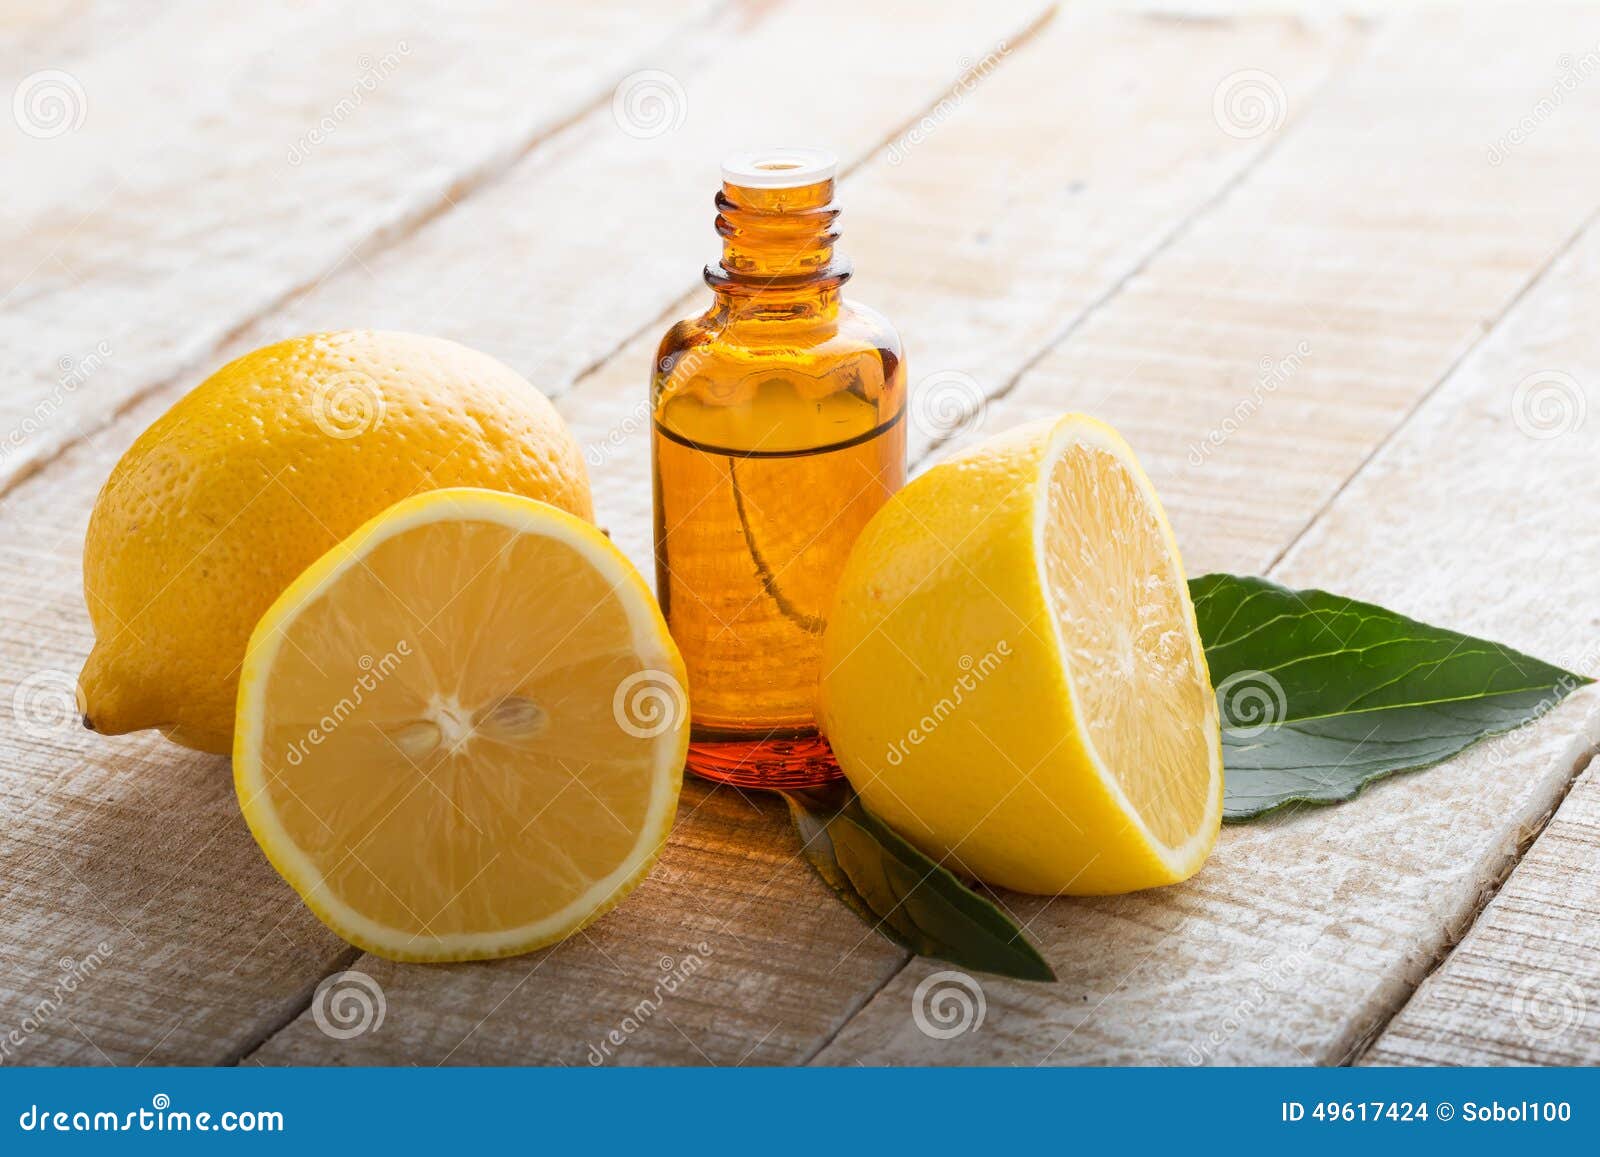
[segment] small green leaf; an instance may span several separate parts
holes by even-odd
[[[1192,579],[1190,587],[1222,718],[1225,774],[1224,819],[1248,820],[1292,803],[1328,803],[1350,799],[1371,781],[1396,773],[1435,765],[1485,737],[1510,730],[1545,713],[1589,679],[1492,642],[1421,623],[1379,607],[1317,590],[1292,590],[1260,578],[1213,574]]]
[[[1021,931],[1005,914],[870,814],[847,786],[841,784],[811,791],[784,793],[808,862],[851,909],[890,939],[919,955],[935,957],[965,967],[1023,980],[1055,980],[1054,972]]]

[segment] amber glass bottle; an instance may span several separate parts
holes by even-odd
[[[704,271],[714,299],[707,312],[672,326],[659,345],[652,386],[655,539],[659,600],[687,665],[692,722],[689,768],[710,779],[757,787],[813,786],[840,774],[813,720],[821,637],[837,580],[859,530],[905,478],[904,365],[898,336],[882,317],[840,296],[851,266],[835,252],[834,158],[818,149],[770,149],[736,155],[724,164],[716,227],[724,242],[720,261]]]

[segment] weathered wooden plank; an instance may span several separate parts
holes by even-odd
[[[1314,35],[1279,17],[1192,27],[1103,14],[1078,19],[1069,10],[1027,44],[1015,46],[935,130],[894,164],[887,153],[844,185],[846,242],[862,273],[862,295],[901,323],[915,360],[926,349],[932,366],[1018,366],[1051,335],[1061,316],[1113,285],[1165,234],[1235,175],[1266,144],[1227,137],[1212,120],[1212,91],[1243,60],[1268,63],[1297,78],[1291,90],[1306,102],[1346,42],[1339,25]],[[619,1025],[659,978],[658,956],[682,957],[688,928],[705,929],[698,900],[717,894],[716,911],[732,914],[699,975],[647,1022],[605,1063],[804,1061],[904,959],[861,925],[798,863],[782,812],[767,801],[757,823],[730,828],[727,814],[711,805],[726,796],[695,786],[694,799],[706,803],[681,815],[668,856],[670,887],[658,880],[586,935],[542,957],[447,972],[394,969],[363,958],[387,990],[399,984],[411,1008],[460,1007],[477,1011],[472,1022],[440,1024],[424,1015],[348,1041],[330,1040],[307,1014],[254,1054],[259,1061],[585,1061],[601,1027]],[[665,322],[657,317],[641,336],[582,381],[558,403],[591,449],[597,508],[617,540],[649,573],[649,488],[643,397],[652,348]],[[997,133],[1022,150],[1054,110],[1089,106],[1126,74],[1102,62],[1107,58],[1158,61],[1110,123],[1052,122],[1050,158],[1039,158],[1038,183],[1023,189],[992,141]],[[683,222],[696,254],[677,267],[680,275],[715,250],[703,194],[708,176],[697,164],[693,213]],[[954,280],[963,268],[983,281],[986,292],[965,297]],[[961,208],[942,226],[934,207],[943,197]],[[742,857],[764,865],[761,871],[727,873]],[[1109,130],[1123,148],[1098,150],[1093,143]],[[495,325],[493,309],[479,308],[475,326]],[[1065,239],[1076,229],[1093,235],[1074,248]],[[430,260],[411,275],[420,281],[436,263]],[[457,1049],[479,1016],[485,1022]]]
[[[107,742],[74,726],[69,688],[89,643],[77,557],[92,498],[118,454],[184,387],[175,382],[139,402],[104,432],[75,447],[0,501],[0,537],[25,546],[0,562],[8,595],[0,611],[0,669],[27,707],[28,729],[0,736],[0,796],[12,820],[0,830],[0,869],[9,935],[0,985],[0,1026],[20,1026],[57,983],[59,958],[82,961],[109,935],[110,960],[26,1037],[23,1061],[212,1061],[243,1053],[283,1018],[305,1007],[314,981],[355,955],[322,929],[273,875],[236,816],[224,763],[140,735]],[[549,140],[503,178],[510,192],[486,189],[404,241],[417,266],[369,253],[314,289],[285,318],[310,310],[315,320],[270,320],[238,341],[256,345],[270,329],[356,324],[382,300],[387,323],[440,330],[498,352],[593,347],[579,356],[598,358],[627,336],[630,310],[653,318],[681,291],[692,260],[666,226],[639,232],[640,191],[674,167],[655,140],[631,136],[607,106]],[[706,33],[644,63],[669,73],[690,101],[677,146],[714,160],[727,140],[757,135],[767,115],[797,135],[838,140],[863,153],[938,96],[962,57],[1026,28],[1046,10],[1030,0],[1009,0],[974,13],[957,4],[847,19],[812,5],[736,12]],[[701,828],[717,857],[749,860],[758,877],[736,876],[743,906],[718,899],[718,919],[762,905],[764,879],[799,872],[780,823],[765,822],[766,846],[749,836],[736,799],[716,800]],[[773,80],[773,60],[811,61],[826,57],[862,78],[853,99],[818,100],[810,87],[787,83],[769,105],[713,99]],[[662,933],[644,965],[614,986],[608,1008],[632,1007],[639,977],[655,978],[659,955],[683,949],[685,900],[669,908],[643,902]],[[792,1053],[799,1029],[773,1021],[747,1039],[700,1030],[717,1056],[740,1055],[765,1033]],[[839,984],[867,991],[899,957],[876,945]],[[693,822],[660,871],[697,863]],[[752,984],[753,963],[725,968],[718,997]],[[705,212],[704,164],[677,180]],[[891,34],[904,28],[890,66],[874,73],[873,63]],[[697,881],[730,880],[727,867],[682,869]],[[538,263],[570,248],[582,259],[553,272]],[[805,1023],[812,1036],[832,1031],[826,1010]],[[592,321],[575,327],[567,302],[577,296]],[[455,316],[439,289],[469,292]],[[511,1049],[495,1028],[479,1041]],[[790,919],[793,936],[811,937],[804,920]],[[724,932],[720,960],[739,960]],[[456,328],[428,322],[448,314],[464,319]],[[845,919],[830,934],[860,936]],[[745,1013],[753,1024],[764,1002],[752,1000]],[[453,226],[456,214],[473,216],[465,230]],[[595,288],[573,293],[579,273]],[[206,370],[229,354],[207,353]],[[830,900],[817,907],[837,921]]]
[[[1556,175],[1593,162],[1598,141],[1588,129],[1600,104],[1600,90],[1579,90],[1501,165],[1491,164],[1491,151],[1558,79],[1557,55],[1596,38],[1597,17],[1568,10],[1523,20],[1485,11],[1418,15],[1382,34],[1366,64],[1286,137],[1275,155],[1144,274],[1131,280],[1112,307],[1095,314],[961,436],[966,440],[1041,413],[1080,408],[1117,422],[1140,452],[1177,524],[1190,571],[1263,564],[1274,557],[1378,441],[1573,233],[1595,197]]]
[[[1594,492],[1594,464],[1600,445],[1594,414],[1600,403],[1600,347],[1592,322],[1600,303],[1600,238],[1592,228],[1572,254],[1559,264],[1437,402],[1453,405],[1457,418],[1426,426],[1428,442],[1440,445],[1466,477],[1451,493],[1460,514],[1429,529],[1414,547],[1420,559],[1440,554],[1446,563],[1474,555],[1495,560],[1493,579],[1481,592],[1486,604],[1508,603],[1542,619],[1548,647],[1585,673],[1600,675],[1600,583],[1592,569],[1600,554],[1591,535],[1573,529],[1572,516]],[[1597,903],[1600,787],[1593,766],[1574,787],[1544,832],[1465,938],[1384,1031],[1365,1058],[1368,1063],[1496,1064],[1501,1063],[1600,1064],[1600,907]],[[1508,776],[1521,765],[1514,734],[1501,742]],[[1409,438],[1411,469],[1419,474],[1432,463]],[[1403,503],[1409,495],[1404,491],[1383,495],[1388,504]],[[1506,436],[1491,441],[1482,431],[1491,423]]]
[[[1384,1030],[1360,1063],[1416,1065],[1595,1064],[1600,1057],[1600,861],[1600,779],[1595,762],[1581,775],[1549,824],[1465,937]]]
[[[1594,315],[1600,243],[1592,230],[1558,261],[1435,394],[1427,391],[1585,219],[1594,197],[1536,192],[1553,171],[1592,171],[1600,161],[1588,127],[1599,92],[1550,120],[1501,166],[1489,165],[1485,149],[1537,96],[1561,50],[1600,38],[1595,16],[1559,23],[1483,13],[1427,16],[1389,34],[1265,166],[990,412],[995,422],[1080,402],[1120,423],[1157,473],[1193,569],[1266,567],[1327,500],[1331,503],[1270,573],[1290,585],[1320,585],[1596,671],[1596,657],[1572,646],[1600,617],[1600,545],[1571,531],[1574,496],[1594,494],[1594,432],[1577,421],[1600,368],[1586,321]],[[936,1040],[917,1030],[913,1004],[933,968],[918,961],[898,975],[817,1059],[827,1063],[1339,1063],[1389,1018],[1478,910],[1483,890],[1501,877],[1600,737],[1600,696],[1586,690],[1529,729],[1430,771],[1381,783],[1350,804],[1226,830],[1212,861],[1189,885],[1110,900],[1013,901],[1063,978],[1054,989],[982,979],[988,1014],[977,1032]],[[1242,415],[1261,358],[1281,359],[1305,340],[1312,353]],[[1188,448],[1232,417],[1237,425],[1191,467]],[[1422,406],[1351,481],[1346,475],[1421,400]]]
[[[613,107],[598,109],[457,212],[445,215],[399,247],[346,268],[238,337],[229,348],[241,350],[329,324],[420,330],[467,342],[508,362],[550,394],[564,393],[575,379],[607,359],[632,335],[653,328],[667,306],[697,283],[697,272],[717,251],[712,205],[722,156],[741,142],[820,140],[834,149],[849,168],[923,113],[962,73],[963,62],[1001,56],[1050,14],[1047,0],[1010,0],[985,14],[947,3],[929,11],[910,3],[850,10],[851,35],[825,28],[825,12],[843,16],[847,7],[748,9],[746,49],[730,54],[713,42],[691,41],[651,62],[652,87],[682,121],[656,135],[641,135],[618,121]],[[818,54],[850,84],[815,83]],[[758,90],[761,101],[730,95]],[[882,46],[892,38],[899,47],[887,55]]]
[[[6,92],[13,92],[15,82],[23,73],[17,66],[22,60],[43,55],[61,61],[103,39],[106,33],[124,34],[134,16],[127,4],[111,0],[49,0],[37,3],[23,2],[0,5],[0,83],[7,79],[12,82],[4,86]]]
[[[4,90],[15,97],[15,131],[0,133],[0,171],[28,178],[8,181],[0,259],[0,344],[6,355],[0,394],[0,486],[11,481],[215,345],[234,329],[367,245],[411,226],[499,171],[579,109],[606,101],[641,54],[681,28],[698,34],[711,0],[698,0],[670,18],[640,0],[604,0],[551,14],[526,5],[491,2],[414,10],[361,4],[244,8],[220,20],[214,6],[182,5],[129,17],[83,15],[87,45],[61,59],[62,36],[23,36],[5,59]]]
[[[378,1031],[335,1040],[319,1026],[339,990],[362,982],[335,980],[301,1017],[248,1058],[248,1063],[641,1064],[669,1060],[690,1064],[776,1064],[804,1057],[841,1026],[856,1004],[840,995],[871,992],[899,967],[904,956],[848,919],[840,920],[836,901],[815,883],[788,832],[783,806],[775,797],[742,794],[688,781],[677,830],[659,865],[635,893],[606,920],[551,949],[512,960],[428,970],[363,956],[352,966],[371,977],[383,991],[387,1017]],[[837,962],[826,986],[819,985],[815,960]]]

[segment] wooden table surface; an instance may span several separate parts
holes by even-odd
[[[1600,1062],[1600,778],[1586,766],[1600,739],[1600,695],[1584,690],[1535,725],[1340,805],[1225,831],[1212,861],[1187,885],[1103,900],[1003,897],[1060,975],[1049,987],[981,977],[982,1024],[948,1038],[918,1028],[918,987],[945,965],[910,957],[869,931],[811,875],[776,800],[689,782],[667,854],[625,905],[560,946],[521,958],[446,968],[390,964],[343,945],[276,878],[239,817],[226,762],[141,735],[105,740],[76,725],[70,691],[90,642],[78,557],[95,492],[136,434],[209,371],[244,350],[310,329],[376,326],[442,334],[504,359],[553,396],[589,452],[600,522],[648,574],[647,366],[659,331],[705,298],[697,270],[715,250],[710,203],[722,154],[749,143],[823,143],[841,154],[844,245],[859,271],[852,290],[900,326],[915,386],[976,382],[989,401],[956,427],[914,402],[913,459],[1041,413],[1083,408],[1124,430],[1162,491],[1193,574],[1218,568],[1325,587],[1600,673],[1600,326],[1600,10],[1292,11],[1114,7],[1033,0],[532,5],[501,0],[415,11],[373,5],[151,6],[65,0],[3,7],[0,72],[15,124],[1,124],[0,481],[0,875],[0,1063],[884,1064]],[[353,968],[382,992],[383,1022],[353,1036],[325,1031],[314,996],[324,978]],[[658,1000],[664,975],[692,976]]]

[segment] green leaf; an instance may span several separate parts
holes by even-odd
[[[1230,822],[1254,818],[1292,803],[1328,803],[1350,799],[1376,778],[1437,764],[1487,736],[1508,731],[1547,712],[1588,679],[1495,643],[1421,623],[1379,607],[1317,590],[1292,590],[1259,578],[1212,574],[1192,579],[1190,587],[1222,718],[1225,774],[1224,818]]]
[[[935,957],[965,967],[1023,980],[1053,981],[1056,977],[1046,961],[1007,916],[868,812],[848,786],[838,784],[820,789],[785,794],[807,860],[852,910],[891,940],[920,955]]]

